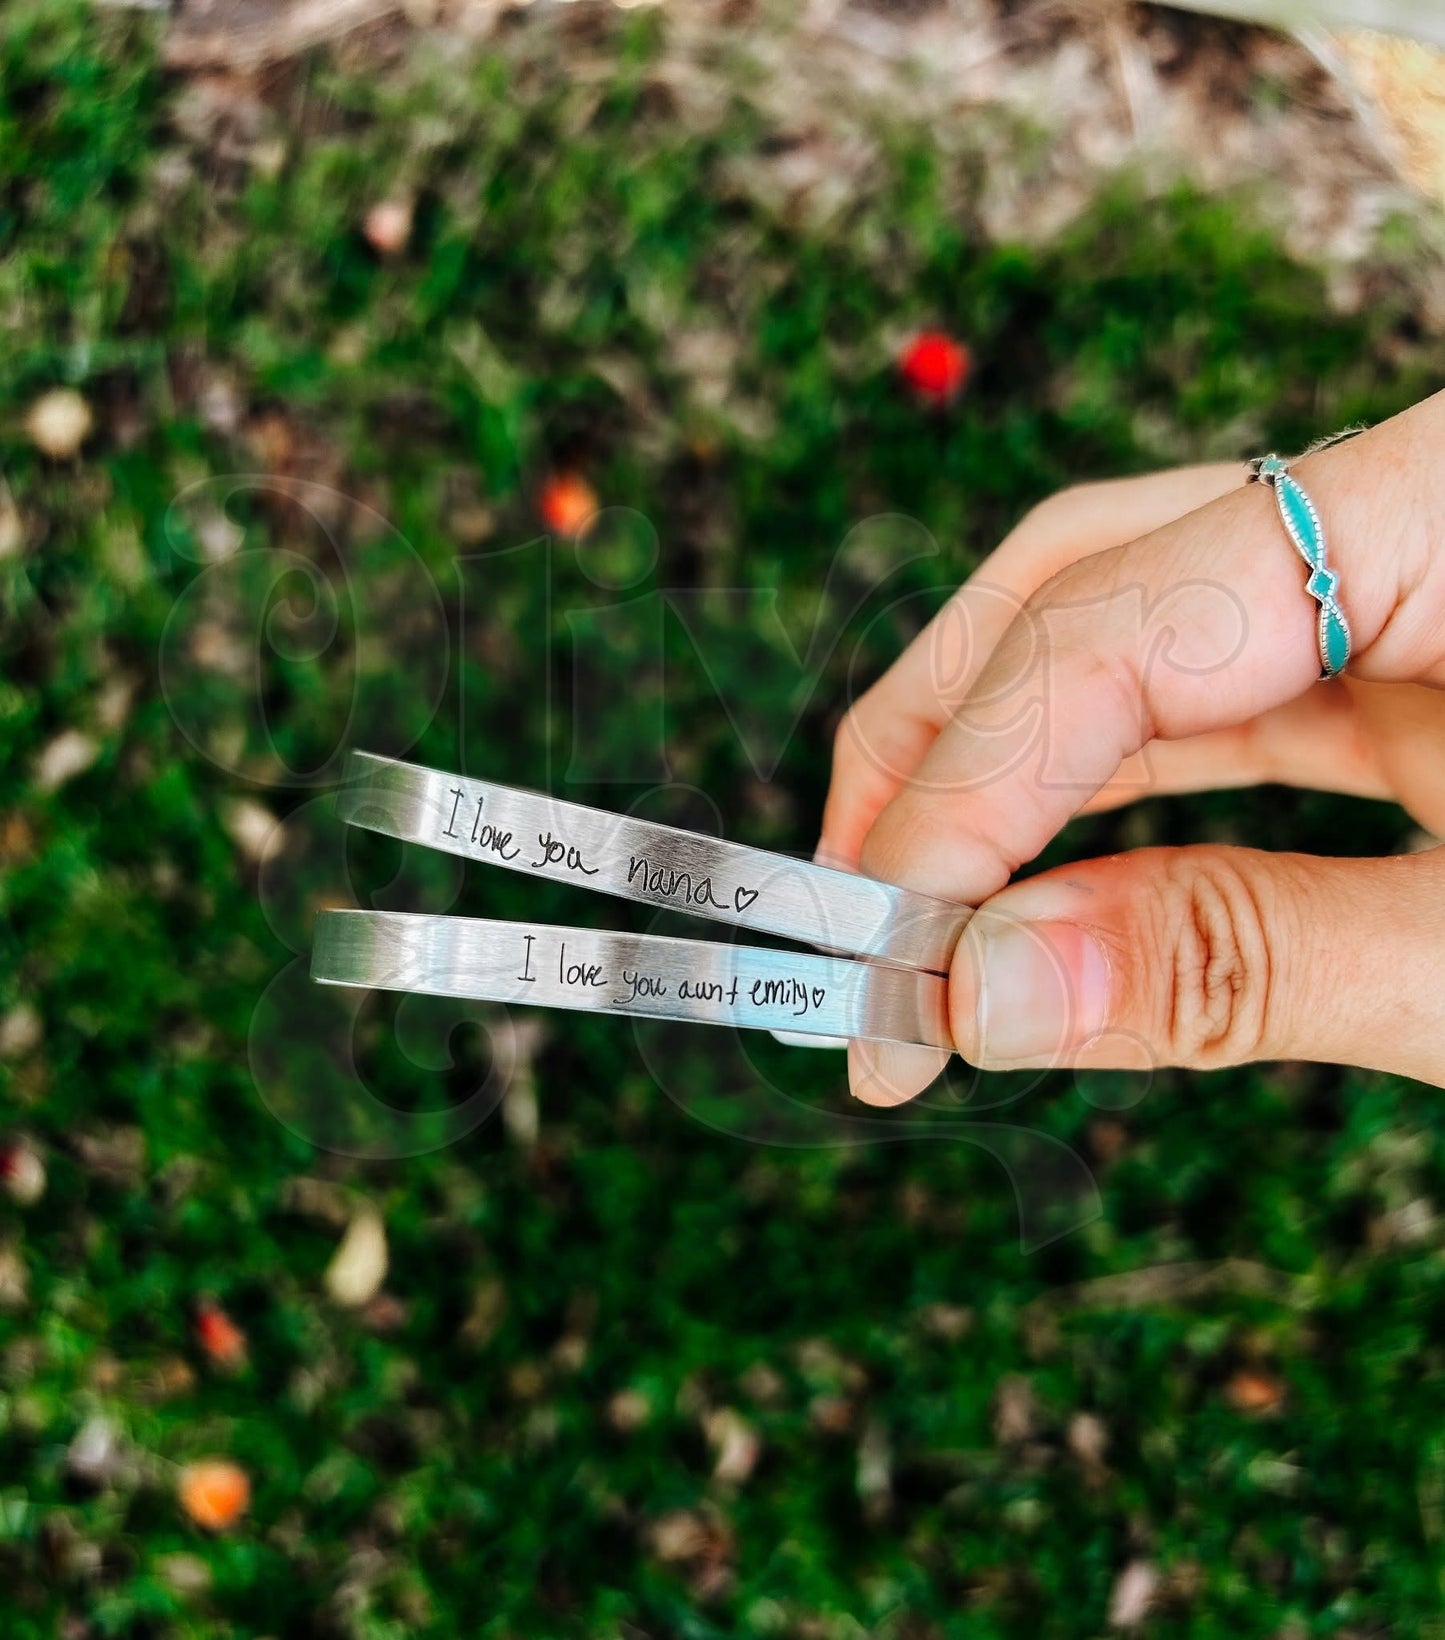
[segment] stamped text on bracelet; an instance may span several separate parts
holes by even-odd
[[[938,973],[945,972],[970,910],[872,879],[633,816],[608,812],[526,790],[357,752],[351,755],[337,802],[339,818],[351,824],[529,875],[569,882],[630,900],[746,927],[831,950],[853,953]]]
[[[703,907],[722,912],[729,911],[729,903],[716,897],[711,876],[694,877],[694,873],[652,860],[647,854],[628,854],[626,884],[645,890],[650,896],[688,907]],[[597,876],[601,868],[588,865],[582,848],[566,841],[550,829],[535,834],[535,856],[522,862],[535,871],[559,868],[585,878]],[[493,854],[501,863],[511,864],[523,856],[523,848],[512,832],[485,820],[486,793],[478,793],[471,811],[469,839],[482,855]],[[464,832],[458,829],[459,817],[465,827],[464,803],[469,803],[469,794],[459,787],[450,787],[453,805],[441,837],[460,838]],[[731,909],[738,913],[747,910],[757,898],[760,890],[739,885],[733,889]]]
[[[319,982],[599,1012],[798,1032],[821,1037],[864,1037],[949,1046],[946,979],[939,975],[803,952],[534,923],[367,911],[322,910],[316,919],[311,976]]]

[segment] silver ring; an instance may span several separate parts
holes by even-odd
[[[953,1048],[947,1025],[947,981],[936,974],[799,952],[530,923],[357,910],[322,910],[316,918],[311,977],[323,983],[782,1031],[809,1038],[871,1038]]]
[[[360,752],[352,752],[338,800],[338,816],[347,823],[507,869],[788,938],[811,946],[944,974],[971,909],[864,877],[712,837],[591,808],[496,783],[457,776]]]

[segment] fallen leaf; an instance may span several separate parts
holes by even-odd
[[[32,443],[45,455],[56,460],[70,459],[77,454],[92,429],[93,417],[87,401],[74,389],[60,388],[46,392],[31,406],[26,419],[26,432]]]
[[[706,1553],[711,1540],[711,1534],[705,1521],[696,1513],[686,1510],[677,1510],[663,1516],[654,1523],[650,1534],[653,1550],[659,1559],[666,1563],[676,1564]]]
[[[124,1451],[120,1432],[109,1419],[101,1415],[94,1415],[86,1420],[70,1443],[66,1453],[66,1470],[69,1476],[84,1485],[99,1488],[116,1478],[124,1466]]]
[[[84,1166],[111,1184],[133,1189],[139,1183],[147,1161],[145,1134],[138,1128],[133,1126],[118,1126],[76,1135],[74,1145],[78,1156]]]
[[[1037,1405],[1032,1386],[1027,1378],[1017,1375],[1009,1375],[999,1383],[994,1410],[994,1431],[996,1439],[1003,1445],[1020,1445],[1031,1439],[1037,1427]]]
[[[257,863],[263,862],[279,849],[284,840],[284,833],[276,817],[260,804],[250,799],[240,799],[227,806],[222,817],[226,831],[235,845],[248,860]]]
[[[37,1011],[29,1004],[21,1003],[0,1018],[0,1059],[13,1059],[22,1057],[38,1047],[43,1037],[42,1022]]]
[[[615,1393],[607,1403],[606,1418],[611,1427],[621,1433],[631,1433],[645,1426],[652,1416],[652,1404],[643,1392],[634,1388],[626,1388]]]
[[[1108,1612],[1108,1623],[1117,1628],[1132,1628],[1141,1624],[1152,1608],[1162,1580],[1156,1567],[1146,1561],[1138,1560],[1127,1565],[1116,1581],[1111,1594]]]
[[[374,1209],[367,1207],[359,1211],[349,1225],[325,1274],[326,1289],[335,1302],[350,1307],[364,1307],[378,1292],[388,1269],[388,1250],[383,1222]]]
[[[730,1408],[721,1408],[708,1414],[704,1422],[705,1435],[715,1452],[713,1478],[727,1484],[740,1484],[748,1479],[756,1465],[761,1452],[761,1441],[755,1429],[740,1413]]]
[[[664,1563],[687,1568],[689,1584],[696,1597],[710,1599],[724,1592],[729,1585],[736,1546],[732,1526],[714,1510],[678,1509],[659,1517],[653,1524],[648,1535],[653,1553]]]
[[[502,1112],[503,1124],[509,1138],[522,1149],[528,1151],[535,1149],[540,1134],[540,1115],[535,1080],[528,1070],[514,1076],[508,1085],[502,1099]]]
[[[117,675],[109,678],[96,696],[95,713],[97,725],[108,734],[116,735],[123,729],[132,709],[136,688],[135,679]]]
[[[413,203],[408,199],[398,198],[379,202],[368,211],[364,225],[364,234],[369,244],[382,256],[394,256],[404,250],[410,238],[413,224]]]
[[[974,1322],[974,1312],[967,1307],[945,1302],[936,1302],[925,1306],[919,1311],[918,1319],[924,1330],[936,1337],[951,1342],[962,1340],[972,1329]]]
[[[1071,1418],[1067,1431],[1067,1444],[1074,1457],[1088,1470],[1096,1471],[1101,1467],[1108,1445],[1108,1430],[1100,1418],[1093,1413],[1079,1412]]]
[[[223,1367],[234,1368],[244,1363],[247,1352],[246,1335],[217,1304],[204,1300],[197,1308],[194,1333],[201,1348],[211,1361]]]
[[[0,1147],[0,1183],[12,1200],[23,1206],[33,1205],[44,1193],[46,1182],[46,1172],[42,1158],[34,1146],[24,1139],[15,1139]]]
[[[44,748],[36,762],[34,780],[41,791],[52,792],[90,767],[99,755],[100,747],[92,738],[79,729],[64,730]]]
[[[24,545],[24,525],[8,486],[0,476],[0,560],[17,555]]]
[[[23,1307],[28,1297],[28,1271],[18,1251],[12,1247],[0,1245],[0,1310],[13,1310]]]
[[[856,1478],[858,1493],[866,1514],[876,1520],[888,1512],[892,1503],[892,1452],[887,1432],[882,1423],[874,1418],[865,1427],[858,1447]]]
[[[179,1594],[192,1595],[203,1593],[211,1586],[211,1572],[206,1562],[198,1556],[182,1552],[177,1552],[158,1557],[154,1564],[156,1570],[169,1587]]]

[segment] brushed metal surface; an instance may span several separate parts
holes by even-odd
[[[351,753],[337,806],[338,816],[351,824],[490,864],[789,938],[809,945],[944,974],[971,909],[867,878],[766,851],[489,782],[450,774],[361,752]]]
[[[773,1030],[814,1038],[872,1038],[948,1047],[946,980],[935,974],[808,953],[531,923],[358,910],[323,910],[317,915],[310,975],[324,983]]]

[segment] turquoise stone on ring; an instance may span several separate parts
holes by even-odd
[[[1327,678],[1338,675],[1347,665],[1351,651],[1351,636],[1347,622],[1338,604],[1331,600],[1322,604],[1320,618],[1320,646],[1324,664],[1322,676]]]
[[[1326,563],[1326,547],[1323,527],[1313,502],[1298,481],[1290,474],[1288,462],[1273,453],[1251,463],[1251,482],[1267,483],[1274,491],[1279,514],[1290,539],[1310,570],[1305,589],[1319,602],[1318,640],[1323,678],[1332,678],[1345,669],[1352,651],[1349,624],[1337,599],[1338,576]]]
[[[1306,584],[1308,591],[1322,602],[1332,597],[1338,584],[1338,576],[1327,568],[1319,568],[1312,573]]]

